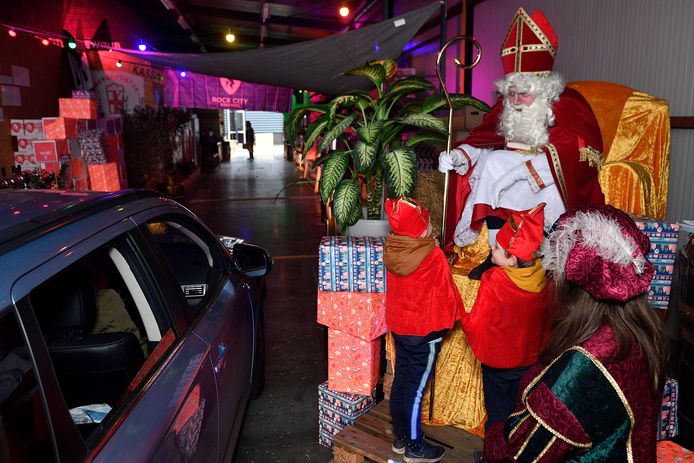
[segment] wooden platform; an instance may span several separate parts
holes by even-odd
[[[388,401],[384,400],[379,403],[366,414],[357,419],[355,425],[345,428],[335,436],[333,449],[334,463],[360,463],[365,461],[369,462],[388,463],[388,460],[402,461],[402,455],[397,455],[391,451],[393,438],[391,420]],[[461,429],[449,426],[430,426],[424,425],[423,429],[426,439],[433,444],[441,445],[447,450],[443,462],[472,462],[474,451],[481,450],[483,445],[482,439]]]

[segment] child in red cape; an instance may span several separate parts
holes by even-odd
[[[444,334],[462,316],[463,303],[454,281],[446,258],[433,237],[428,211],[417,200],[400,197],[394,200],[387,199],[385,209],[393,232],[387,236],[384,251],[384,262],[387,270],[386,281],[386,322],[394,337],[396,353],[395,375],[391,391],[390,403],[393,427],[395,437],[392,450],[396,453],[405,455],[404,461],[408,463],[440,461],[444,455],[444,448],[424,442],[420,421],[422,396],[434,367]]]

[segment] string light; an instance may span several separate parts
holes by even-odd
[[[349,7],[343,4],[339,9],[339,15],[342,17],[346,17],[350,14],[350,10]]]
[[[186,71],[180,71],[180,76],[184,78],[188,75],[187,74]]]
[[[45,38],[41,40],[41,42],[44,46],[48,46],[50,42],[49,41],[49,40]]]
[[[235,40],[235,36],[233,33],[229,32],[228,32],[225,37],[226,41],[229,43],[233,43]]]
[[[77,45],[75,41],[73,40],[69,40],[67,44],[69,48],[73,50],[77,48]]]
[[[143,52],[147,50],[147,45],[145,43],[142,42],[138,45],[138,49]]]
[[[121,60],[119,60],[116,62],[116,66],[119,68],[120,68],[124,65],[123,64]]]
[[[13,29],[9,29],[8,32],[9,36],[13,38],[15,38],[17,36],[17,32]]]

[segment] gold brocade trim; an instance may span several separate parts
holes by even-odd
[[[507,440],[510,440],[515,433],[527,419],[530,415],[528,413],[526,416],[521,419],[517,425],[512,428],[507,437]],[[521,410],[523,411],[517,412],[517,414],[521,414],[525,412],[525,410]],[[509,419],[510,418],[514,416],[514,414],[509,415]]]
[[[562,355],[571,350],[579,351],[583,354],[603,373],[617,393],[626,409],[630,420],[630,428],[627,443],[627,454],[628,462],[633,463],[633,454],[631,446],[632,434],[634,423],[634,415],[623,393],[612,376],[596,358],[582,347],[575,346],[568,349],[553,359],[526,387],[521,394],[521,402],[525,405],[525,409],[531,414],[533,413],[527,407],[527,396],[531,389],[541,380],[544,375]],[[548,428],[551,432],[553,431]]]
[[[540,425],[536,424],[526,440],[521,447],[517,453],[514,458],[517,460],[522,453],[525,449],[534,435],[534,433],[538,430]]]
[[[623,392],[611,374],[607,370],[602,363],[595,358],[590,352],[579,346],[571,348],[582,353],[600,370],[610,383],[622,402],[627,412],[630,422],[630,427],[627,442],[627,447],[626,449],[628,462],[633,463],[632,440],[632,434],[635,422],[634,414]]]
[[[556,437],[552,437],[548,443],[543,449],[538,456],[534,459],[532,463],[534,463],[539,462],[544,455],[554,443],[556,441]]]
[[[568,204],[568,197],[566,184],[561,165],[558,152],[556,148],[552,143],[545,145],[548,149],[550,156],[554,169],[555,174],[560,187],[560,191],[565,205]]]
[[[579,160],[588,162],[590,166],[595,167],[599,172],[602,168],[604,163],[604,158],[603,153],[589,146],[585,146],[587,147],[580,148],[579,151],[580,156]]]
[[[592,447],[592,442],[587,443],[580,443],[572,440],[562,434],[550,426],[527,406],[527,403],[524,402],[526,409],[531,416],[540,424],[546,429],[556,438],[558,438],[563,441],[572,446],[581,448],[588,449]]]
[[[544,183],[530,160],[529,160],[525,162],[528,169],[531,175],[540,189],[544,189],[546,185]]]
[[[544,154],[544,152],[540,150],[529,150],[519,149],[515,149],[514,152],[519,154],[526,155],[537,155]]]

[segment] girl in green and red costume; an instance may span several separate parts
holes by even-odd
[[[540,356],[538,365],[532,368],[522,381],[519,401],[515,410],[505,421],[492,425],[485,436],[484,457],[487,461],[550,462],[621,462],[652,463],[656,461],[656,439],[657,413],[663,386],[666,354],[662,322],[648,305],[644,295],[654,275],[654,267],[645,257],[649,249],[649,240],[626,214],[610,206],[573,209],[562,215],[542,248],[543,264],[555,279],[557,317],[547,344]]]

